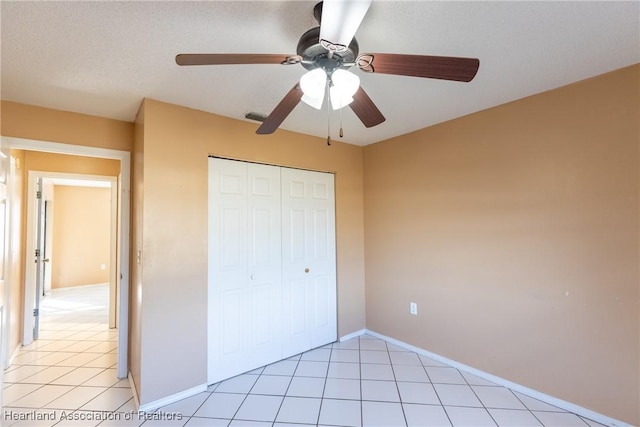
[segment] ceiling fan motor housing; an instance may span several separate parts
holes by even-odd
[[[346,69],[352,66],[358,56],[359,48],[357,40],[354,37],[348,47],[343,51],[331,53],[321,45],[319,37],[320,35],[320,27],[315,27],[304,33],[299,40],[297,47],[297,54],[305,60],[301,63],[306,69],[311,70],[319,67],[322,68],[329,74],[334,70],[340,68]]]

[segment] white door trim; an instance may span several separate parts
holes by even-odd
[[[4,226],[4,242],[0,242],[0,244],[4,244],[4,258],[0,260],[4,273],[2,279],[4,288],[3,293],[0,297],[0,369],[6,369],[10,350],[8,349],[10,329],[8,323],[10,313],[11,297],[9,292],[11,280],[12,257],[11,259],[13,234],[11,232],[12,211],[11,204],[13,181],[13,173],[14,165],[8,149],[0,140],[0,160],[3,164],[2,166],[5,170],[4,182],[0,185],[4,185],[5,209],[5,215],[4,222],[0,226]],[[3,406],[3,394],[0,389],[0,406]],[[4,388],[3,378],[0,378],[0,387]]]
[[[102,158],[121,160],[120,178],[118,183],[120,187],[118,209],[119,222],[118,233],[118,262],[120,267],[118,324],[118,355],[117,374],[119,378],[126,378],[128,371],[128,336],[129,292],[130,214],[130,183],[131,153],[127,151],[108,149],[44,141],[2,136],[3,146],[15,149]],[[28,203],[32,203],[29,198]],[[25,291],[25,301],[27,296]]]

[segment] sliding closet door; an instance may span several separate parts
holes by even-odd
[[[335,341],[337,337],[336,302],[335,206],[334,189],[334,176],[331,174],[283,168],[281,173],[282,177],[282,267],[284,320],[283,358]]]
[[[209,158],[209,254],[208,337],[209,341],[208,380],[210,384],[256,368],[280,359],[282,351],[281,233],[280,168],[250,163]]]

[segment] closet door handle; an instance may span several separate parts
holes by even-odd
[[[253,274],[250,275],[250,280],[254,280],[255,279],[255,275]]]
[[[305,270],[305,273],[309,273],[310,271],[310,269],[309,268],[305,268],[304,272]]]

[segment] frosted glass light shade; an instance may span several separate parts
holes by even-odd
[[[333,110],[337,110],[344,107],[348,105],[353,101],[353,97],[346,95],[342,94],[335,86],[330,88],[330,95],[331,105]]]
[[[303,93],[309,97],[314,98],[323,98],[326,86],[327,76],[326,72],[320,68],[315,69],[310,71],[303,75],[300,80],[300,86]]]
[[[304,94],[301,99],[304,102],[310,106],[316,109],[320,110],[323,104],[324,99],[324,95],[323,93],[320,97],[314,98]]]
[[[360,80],[358,76],[343,69],[339,69],[334,71],[331,78],[333,84],[330,89],[330,97],[333,110],[339,109],[350,104],[353,100],[353,96],[357,91],[360,84]]]

